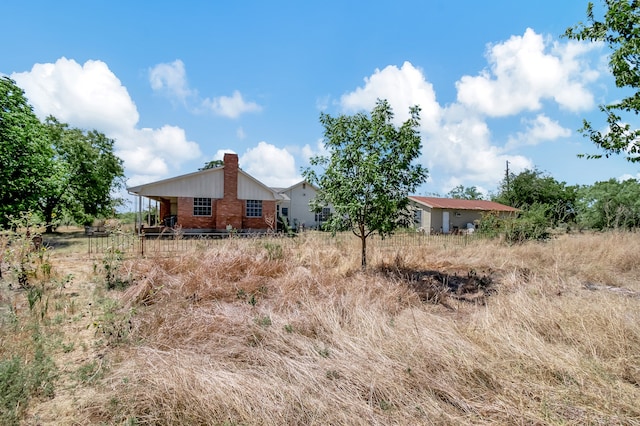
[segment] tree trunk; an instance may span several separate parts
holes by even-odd
[[[366,270],[367,265],[366,252],[366,240],[367,236],[365,232],[364,226],[361,225],[360,228],[361,248],[362,246],[361,257],[361,267],[363,271]]]

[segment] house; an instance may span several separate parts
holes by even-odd
[[[424,230],[429,233],[456,233],[464,230],[475,229],[475,227],[484,214],[492,212],[501,216],[514,215],[519,211],[518,209],[495,202],[483,200],[470,200],[415,196],[409,196],[409,203],[414,209],[416,226]]]
[[[238,168],[238,155],[226,153],[222,166],[133,187],[128,188],[129,193],[137,195],[139,199],[139,212],[142,211],[143,197],[156,202],[159,206],[159,215],[165,226],[180,225],[184,231],[202,232],[225,231],[230,229],[263,231],[275,228],[277,213],[277,205],[282,199],[281,195]]]
[[[306,181],[302,181],[287,188],[272,188],[283,198],[278,204],[278,212],[280,217],[287,220],[288,224],[295,229],[318,229],[329,217],[332,212],[331,207],[324,207],[319,211],[313,211],[310,205],[310,201],[316,197],[318,189]]]

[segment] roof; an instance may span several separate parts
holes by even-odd
[[[206,169],[145,184],[126,188],[129,193],[156,199],[160,197],[175,197],[179,196],[190,197],[206,197],[223,198],[224,186],[224,165],[214,168]],[[268,199],[279,200],[284,199],[281,195],[238,167],[238,197],[242,199]],[[261,198],[258,193],[268,194],[269,198]]]
[[[489,211],[518,212],[519,209],[501,204],[496,202],[484,200],[471,200],[433,197],[409,196],[409,199],[416,202],[431,208],[459,210]]]

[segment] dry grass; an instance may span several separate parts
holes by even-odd
[[[449,248],[425,247],[403,252],[376,252],[371,258],[378,267],[367,273],[358,271],[357,245],[330,246],[308,240],[303,246],[284,246],[280,258],[272,259],[274,250],[259,242],[231,241],[203,253],[188,253],[169,259],[147,259],[137,264],[138,283],[122,294],[123,305],[137,307],[130,336],[139,343],[117,348],[117,360],[98,394],[84,402],[82,422],[137,420],[141,424],[317,425],[334,424],[640,424],[640,284],[640,236],[635,234],[567,235],[551,242],[509,247],[492,242]],[[472,271],[492,279],[494,290],[483,305],[450,299],[444,304],[423,302],[400,274],[381,273],[395,268],[462,274]]]
[[[65,424],[157,424],[266,425],[549,424],[640,424],[640,234],[610,234],[565,235],[553,241],[508,247],[496,241],[483,241],[463,246],[434,245],[370,251],[370,272],[360,272],[358,240],[329,245],[314,237],[281,241],[228,240],[206,250],[132,261],[125,266],[137,277],[135,285],[120,293],[112,292],[122,303],[120,323],[129,329],[125,340],[99,347],[106,366],[102,380],[78,385],[66,410]],[[480,297],[462,301],[450,284],[467,276],[489,284]],[[444,280],[435,297],[424,298],[425,286],[437,286],[427,277]]]

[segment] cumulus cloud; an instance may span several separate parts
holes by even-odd
[[[502,178],[506,161],[509,161],[510,165],[514,171],[523,170],[532,167],[532,162],[524,156],[507,154],[504,149],[498,146],[492,141],[490,129],[485,121],[476,114],[459,105],[454,105],[446,109],[443,119],[443,125],[438,131],[423,137],[423,161],[433,173],[439,173],[450,176],[443,186],[451,188],[461,184],[468,186],[493,186]]]
[[[538,114],[534,120],[524,119],[520,121],[526,126],[525,132],[518,132],[515,136],[511,136],[507,144],[507,149],[512,149],[518,146],[527,145],[537,145],[544,141],[552,141],[561,138],[565,138],[571,136],[571,130],[560,125],[558,121],[553,120],[544,114]]]
[[[30,71],[10,75],[25,92],[36,114],[41,118],[52,115],[62,121],[81,128],[94,128],[107,134],[117,133],[123,128],[133,128],[140,118],[136,108],[127,90],[103,61],[90,60],[81,65],[72,59],[62,57],[54,63],[35,64]]]
[[[273,187],[288,187],[302,180],[302,177],[297,173],[294,156],[285,149],[282,149],[261,140],[256,147],[248,149],[239,159],[240,167],[252,176],[267,185]]]
[[[188,86],[184,63],[178,59],[171,63],[165,63],[157,64],[149,70],[149,81],[153,90],[165,93],[183,102],[190,96],[196,94]]]
[[[365,78],[366,85],[341,97],[341,106],[348,111],[366,109],[370,110],[378,98],[387,98],[396,112],[397,125],[408,117],[409,106],[417,104],[422,107],[422,119],[421,133],[423,144],[422,155],[419,161],[430,169],[430,178],[436,178],[444,190],[459,185],[482,187],[492,187],[502,178],[506,161],[510,161],[510,166],[515,170],[521,170],[532,167],[532,162],[522,155],[509,155],[504,149],[493,142],[490,130],[482,114],[465,105],[456,103],[443,108],[437,101],[433,88],[421,71],[406,61],[402,67],[388,66],[381,71],[376,69],[370,77]],[[307,145],[303,149],[303,153],[310,155],[316,151]],[[445,180],[441,176],[449,176]]]
[[[533,111],[541,109],[543,100],[548,99],[555,101],[560,107],[573,111],[590,109],[594,103],[593,95],[587,88],[587,84],[595,80],[599,74],[580,61],[580,57],[589,50],[598,46],[572,42],[562,45],[552,43],[531,29],[527,29],[523,36],[513,36],[505,42],[489,46],[487,56],[490,68],[481,72],[478,76],[463,76],[456,84],[459,102],[489,116],[505,116],[515,114],[526,110]]]
[[[35,64],[30,71],[10,75],[25,92],[37,115],[42,119],[49,115],[53,115],[61,121],[75,127],[86,129],[95,129],[115,140],[115,153],[124,160],[125,172],[130,179],[128,184],[142,183],[142,178],[158,179],[179,168],[183,162],[197,158],[201,155],[198,144],[188,140],[184,130],[178,127],[166,125],[158,129],[137,128],[139,116],[136,106],[125,87],[104,62],[91,60],[81,65],[72,59],[60,58],[55,63]]]
[[[208,98],[203,101],[202,104],[206,109],[211,110],[214,114],[230,118],[236,118],[242,114],[252,112],[256,112],[261,111],[262,107],[255,102],[245,101],[241,93],[236,90],[230,97],[226,96],[222,96],[214,98]]]
[[[401,68],[390,65],[381,70],[377,69],[370,77],[366,77],[364,86],[342,96],[340,102],[343,109],[348,112],[364,110],[370,111],[374,106],[377,99],[387,99],[393,109],[396,124],[402,123],[410,117],[409,112],[410,107],[418,104],[421,108],[421,127],[426,130],[432,130],[437,129],[441,114],[441,109],[436,99],[435,92],[431,83],[427,82],[421,70],[414,66],[409,62],[404,62]]]

